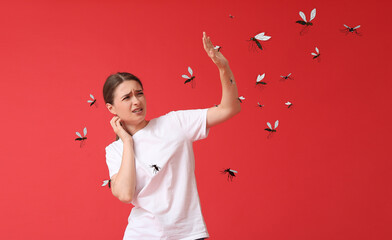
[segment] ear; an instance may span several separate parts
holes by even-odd
[[[113,114],[117,115],[115,110],[114,106],[109,103],[106,103],[106,106],[109,111]]]

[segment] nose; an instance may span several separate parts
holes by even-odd
[[[135,95],[132,97],[132,101],[133,105],[138,104],[136,105],[140,104],[140,99],[136,96]]]

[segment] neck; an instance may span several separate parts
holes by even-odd
[[[148,121],[144,119],[144,120],[137,125],[126,125],[126,128],[127,132],[133,136],[135,133],[143,128],[147,125],[149,121]]]

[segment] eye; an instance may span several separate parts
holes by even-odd
[[[126,99],[130,97],[128,96],[127,96],[122,99]]]
[[[143,92],[139,92],[138,95],[143,95]]]

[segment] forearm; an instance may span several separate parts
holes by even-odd
[[[112,184],[113,192],[115,196],[119,198],[123,202],[130,202],[132,199],[135,191],[136,183],[136,176],[135,163],[134,154],[133,143],[129,141],[124,141],[123,146],[123,151],[122,160],[119,172],[118,172],[116,177]]]
[[[219,106],[220,107],[226,109],[231,112],[235,113],[234,114],[239,112],[241,108],[240,103],[238,99],[238,92],[237,85],[235,81],[234,76],[229,66],[225,66],[227,67],[219,68],[220,76],[222,87],[222,95],[221,102]]]

